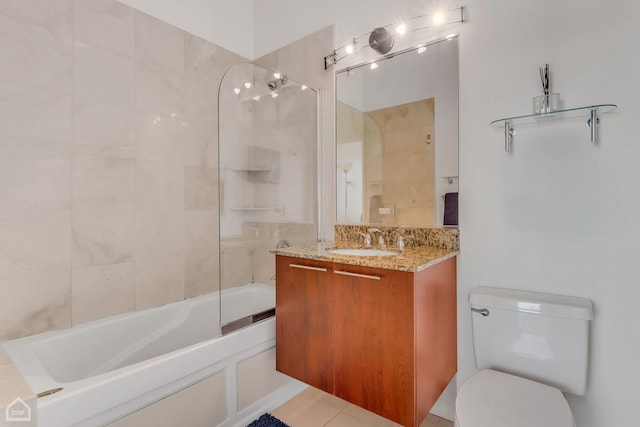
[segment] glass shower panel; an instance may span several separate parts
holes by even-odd
[[[315,243],[318,235],[317,205],[318,201],[317,186],[318,120],[316,91],[287,77],[253,64],[241,63],[230,68],[222,80],[219,93],[219,149],[220,223],[220,261],[221,323],[224,334],[274,314],[275,302],[275,260],[270,251],[278,245]]]

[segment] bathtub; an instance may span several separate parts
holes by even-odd
[[[277,406],[304,389],[305,385],[276,372],[269,357],[275,344],[275,321],[272,317],[224,336],[220,336],[220,303],[219,292],[150,309],[112,317],[58,331],[53,331],[6,342],[4,347],[35,394],[58,388],[63,390],[37,399],[38,425],[43,427],[106,425],[184,390],[208,378],[222,378],[223,394],[210,404],[220,408],[216,425],[223,427],[242,426],[258,415]],[[266,305],[274,306],[275,292],[272,286],[255,283],[222,291],[225,307],[237,307],[239,317],[254,314]],[[248,402],[242,395],[248,387],[237,382],[243,374],[237,370],[253,357],[260,358],[262,365],[252,364],[251,376],[265,376],[259,383],[264,395],[255,396],[255,389]]]

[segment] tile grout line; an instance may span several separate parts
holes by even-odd
[[[349,405],[346,405],[344,408],[339,411],[330,419],[323,425],[325,427],[341,414],[343,412],[347,409]]]

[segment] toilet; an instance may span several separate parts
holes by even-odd
[[[481,370],[465,382],[460,389],[456,399],[455,422],[456,427],[575,427],[575,421],[563,393],[582,395],[586,392],[588,359],[589,324],[593,316],[592,304],[589,299],[499,288],[479,287],[471,290],[469,297],[472,313],[473,341],[476,366]]]

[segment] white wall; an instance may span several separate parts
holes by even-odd
[[[478,285],[492,285],[584,296],[593,299],[595,310],[592,335],[589,387],[586,396],[569,400],[580,427],[640,426],[640,412],[636,380],[640,379],[640,331],[636,311],[639,273],[637,267],[640,203],[635,187],[640,180],[640,150],[635,125],[640,109],[638,102],[640,61],[634,53],[640,33],[636,20],[640,15],[640,4],[626,1],[535,1],[493,1],[490,8],[478,1],[461,43],[461,158],[461,219],[460,307],[465,308],[468,289]],[[531,97],[539,93],[537,67],[547,62],[551,65],[554,86],[568,107],[609,101],[621,105],[617,113],[601,116],[600,145],[592,147],[584,121],[572,120],[519,128],[512,156],[502,151],[502,131],[488,127],[488,121],[513,113],[531,111]],[[473,372],[468,311],[460,309],[460,373],[463,380]]]
[[[640,60],[637,54],[637,42],[640,38],[640,3],[627,0],[613,0],[605,3],[592,0],[494,0],[490,2],[467,0],[469,22],[460,27],[460,207],[461,252],[459,262],[459,383],[475,372],[467,297],[470,288],[481,285],[517,288],[588,297],[594,301],[589,387],[585,397],[570,397],[570,404],[580,427],[630,427],[640,425],[640,406],[637,401],[640,372],[640,331],[636,309],[640,293],[637,259],[640,254],[640,198],[636,187],[640,180],[640,145],[635,124],[640,113],[637,97],[640,92]],[[399,2],[354,0],[345,5],[338,0],[311,3],[286,0],[255,3],[256,52],[273,49],[323,25],[334,23],[337,44],[388,22],[412,8],[417,15],[422,2],[416,0]],[[603,102],[618,103],[618,112],[601,116],[600,145],[591,146],[587,129],[581,120],[558,121],[519,128],[511,155],[503,151],[502,130],[489,127],[489,121],[511,114],[525,114],[531,110],[531,97],[539,94],[538,67],[547,62],[551,65],[553,87],[568,107]]]
[[[253,58],[253,43],[254,39],[253,24],[253,0],[236,0],[232,1],[212,0],[117,0],[139,10],[214,43],[247,58]]]

